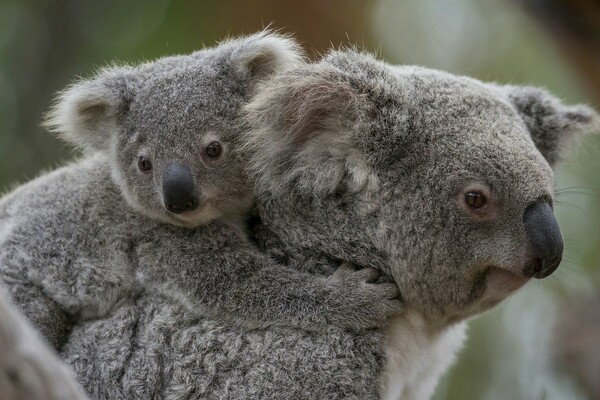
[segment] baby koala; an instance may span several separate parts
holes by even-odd
[[[379,275],[374,269],[355,270],[344,263],[332,277],[307,273],[279,264],[259,251],[244,233],[242,220],[253,204],[253,185],[245,171],[246,155],[238,147],[238,140],[247,130],[238,112],[255,87],[277,71],[302,61],[294,41],[266,31],[183,56],[168,57],[134,67],[124,66],[103,69],[92,79],[78,82],[63,92],[47,119],[47,126],[84,150],[84,158],[21,186],[0,201],[0,276],[16,303],[56,348],[60,349],[74,326],[107,316],[121,300],[134,298],[145,290],[158,290],[191,306],[201,314],[214,316],[227,322],[263,326],[278,324],[316,331],[332,326],[353,329],[365,329],[382,326],[387,318],[402,311],[396,284],[375,283]]]

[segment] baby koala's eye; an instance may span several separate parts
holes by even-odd
[[[152,169],[152,163],[146,158],[142,156],[139,156],[138,161],[138,167],[141,172],[147,173],[151,171]]]
[[[216,141],[215,141],[208,144],[205,150],[207,156],[211,158],[216,158],[220,155],[222,151],[222,147],[220,143]]]
[[[486,206],[487,202],[487,201],[484,195],[479,192],[473,191],[466,193],[464,199],[465,199],[465,203],[470,207],[474,209],[481,209]]]

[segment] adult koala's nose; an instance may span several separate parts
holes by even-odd
[[[529,277],[532,276],[539,279],[547,277],[555,271],[559,265],[562,259],[564,245],[559,225],[548,202],[536,202],[528,207],[525,211],[523,218],[525,229],[531,252],[531,256],[525,268],[524,274]]]
[[[188,211],[193,211],[198,207],[199,201],[199,196],[195,186],[193,176],[190,168],[185,165],[178,163],[170,163],[164,170],[162,176],[163,199],[164,204],[168,211],[175,214],[179,214]]]

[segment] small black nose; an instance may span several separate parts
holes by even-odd
[[[528,207],[525,212],[523,219],[526,233],[532,252],[532,258],[524,274],[534,276],[539,279],[547,277],[557,269],[562,259],[564,245],[559,225],[548,202],[538,202]]]
[[[168,211],[175,214],[179,214],[188,211],[194,211],[198,206],[198,200],[199,196],[196,190],[192,173],[188,166],[177,163],[168,164],[164,170],[162,176],[163,198],[164,204]]]

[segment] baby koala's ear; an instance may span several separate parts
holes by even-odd
[[[68,142],[88,152],[107,150],[112,136],[118,128],[118,122],[119,116],[125,113],[133,96],[133,82],[135,78],[133,69],[129,67],[110,67],[102,70],[91,79],[82,80],[72,85],[60,93],[54,105],[47,114],[43,125],[51,131],[55,132]]]
[[[277,34],[267,30],[241,39],[231,41],[230,44],[234,47],[230,57],[235,74],[247,83],[250,93],[255,92],[256,84],[265,80],[277,72],[282,70],[299,64],[304,58],[301,48],[295,40],[290,37]]]
[[[567,155],[569,149],[575,138],[585,134],[597,132],[600,130],[600,116],[591,108],[584,105],[565,105],[559,99],[542,89],[533,87],[503,86],[502,89],[518,112],[525,123],[536,146],[549,163],[553,167]]]

